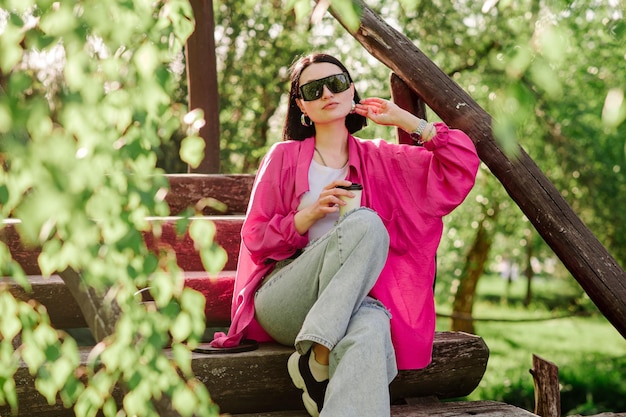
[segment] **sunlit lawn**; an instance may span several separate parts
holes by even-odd
[[[532,354],[537,355],[556,364],[559,368],[559,378],[562,386],[561,397],[563,415],[579,413],[585,415],[607,411],[626,412],[626,341],[587,299],[581,300],[575,285],[556,280],[537,281],[533,287],[536,301],[527,309],[521,305],[526,284],[524,278],[512,283],[508,304],[501,296],[505,291],[505,281],[497,277],[483,277],[478,289],[479,300],[475,306],[474,317],[479,318],[519,319],[567,315],[582,310],[594,313],[589,317],[570,317],[544,321],[514,322],[484,321],[476,322],[476,333],[483,337],[490,350],[490,357],[486,373],[479,387],[467,398],[473,400],[482,399],[504,401],[532,411],[534,404],[532,375],[528,372],[532,365]],[[441,318],[437,321],[439,330],[449,330],[449,320]],[[445,303],[440,303],[439,310],[449,312],[451,307]]]

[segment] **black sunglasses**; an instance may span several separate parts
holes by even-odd
[[[349,88],[351,83],[348,74],[344,72],[344,73],[332,75],[327,77],[312,81],[300,86],[300,92],[301,98],[305,101],[311,101],[319,99],[322,95],[324,86],[325,84],[332,93],[339,93],[345,91]]]

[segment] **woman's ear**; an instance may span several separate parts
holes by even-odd
[[[300,109],[302,113],[305,113],[305,111],[302,104],[302,100],[300,98],[296,98],[295,101],[297,105]]]

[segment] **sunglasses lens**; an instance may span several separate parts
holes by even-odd
[[[301,92],[302,98],[306,101],[311,101],[319,99],[322,95],[324,83],[323,80],[317,80],[312,82],[311,82],[301,86]]]
[[[345,91],[350,87],[350,81],[348,76],[344,73],[338,74],[310,82],[301,86],[300,89],[302,99],[306,101],[311,101],[319,99],[322,96],[324,84],[328,87],[331,92],[338,93]]]
[[[330,90],[334,93],[339,93],[344,91],[348,89],[350,85],[348,78],[346,74],[339,74],[329,78],[326,84]]]

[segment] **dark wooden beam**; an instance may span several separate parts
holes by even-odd
[[[391,73],[390,78],[390,85],[392,100],[400,107],[423,119],[427,120],[426,115],[426,107],[424,102],[414,91],[409,88],[403,80],[394,73]],[[410,134],[399,128],[396,129],[397,141],[401,144],[415,144],[415,141],[411,138]]]
[[[534,385],[535,406],[534,413],[542,417],[561,417],[560,389],[558,371],[558,367],[553,363],[545,360],[537,355],[533,355],[533,369],[529,370],[533,377]]]
[[[502,184],[506,190],[604,315],[626,339],[626,273],[581,220],[526,152],[520,146],[518,155],[515,159],[506,155],[495,139],[492,130],[492,118],[458,85],[407,38],[384,21],[360,0],[355,0],[362,10],[361,26],[352,34],[370,53],[403,79],[410,88],[423,98],[427,105],[449,125],[462,130],[470,136],[475,144],[481,159]],[[347,28],[340,15],[331,9],[334,16]]]
[[[220,153],[219,102],[214,33],[214,27],[213,0],[191,0],[190,3],[192,7],[195,19],[195,30],[189,38],[186,47],[186,59],[189,109],[202,109],[206,123],[199,132],[205,143],[205,154],[203,160],[197,168],[189,168],[189,172],[209,174],[220,172]]]
[[[293,410],[302,409],[301,391],[294,386],[285,365],[294,348],[261,342],[259,349],[243,353],[217,354],[192,353],[192,369],[197,378],[207,386],[213,400],[219,405],[221,413],[260,413],[268,411]],[[402,371],[391,384],[391,391],[394,395],[407,395],[411,397],[436,396],[441,399],[461,397],[475,389],[485,372],[488,354],[488,350],[482,338],[464,333],[442,332],[435,334],[433,350],[434,362],[424,369]],[[15,378],[19,385],[18,396],[21,416],[65,416],[61,400],[51,405],[35,390],[33,378],[25,364],[21,363],[16,371]],[[80,350],[82,367],[87,365],[91,347],[84,347]],[[0,415],[10,415],[8,407],[0,405]],[[121,390],[116,389],[112,395],[120,402]],[[447,416],[468,416],[463,413],[441,413]],[[300,413],[293,412],[285,416],[294,416]],[[490,415],[515,415],[506,413]],[[413,414],[398,414],[407,417]],[[472,414],[488,415],[477,412]]]

